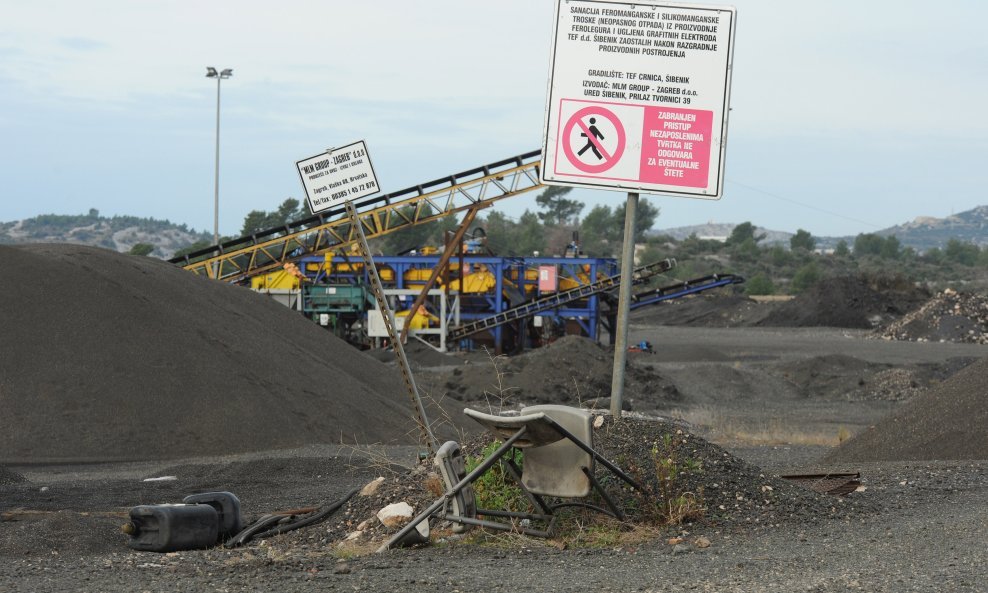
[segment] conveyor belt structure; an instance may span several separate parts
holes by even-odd
[[[732,274],[714,274],[651,290],[643,291],[633,295],[630,307],[633,310],[667,300],[679,298],[723,286],[743,283],[745,278]]]
[[[552,294],[511,308],[488,317],[454,327],[447,334],[449,340],[459,340],[483,330],[490,329],[516,320],[523,319],[586,297],[616,288],[621,284],[621,274],[616,274],[588,284]],[[675,266],[675,259],[667,259],[633,269],[632,282],[637,284],[652,276],[663,273]]]
[[[363,200],[354,204],[361,225],[367,238],[372,239],[412,226],[431,222],[470,208],[485,207],[497,201],[541,188],[538,178],[541,151],[533,151],[394,192]],[[357,241],[356,228],[342,206],[288,224],[228,241],[168,260],[194,273],[234,283],[243,282],[254,276],[278,269],[305,256],[339,250]]]

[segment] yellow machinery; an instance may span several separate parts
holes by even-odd
[[[251,277],[251,288],[255,290],[298,290],[300,287],[300,278],[283,270],[279,271]]]
[[[256,276],[251,279],[251,288],[255,290],[299,290],[302,282],[307,279],[295,263],[289,262],[284,265],[282,270],[267,274]]]
[[[482,266],[478,271],[469,273],[465,275],[462,282],[458,279],[450,281],[449,288],[462,294],[471,294],[486,293],[494,290],[497,282],[495,275]]]
[[[409,322],[410,310],[405,310],[395,313],[395,318],[404,318],[406,324],[410,324],[409,329],[414,330],[425,329],[431,326],[438,326],[441,320],[436,316],[428,312],[424,306],[420,306]]]

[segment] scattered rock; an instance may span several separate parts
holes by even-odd
[[[384,483],[385,479],[384,477],[378,477],[367,484],[363,487],[359,493],[360,496],[371,496],[375,494],[379,490],[380,486]]]
[[[384,526],[390,528],[398,528],[404,525],[413,517],[414,511],[413,507],[406,502],[397,502],[389,505],[383,508],[377,513],[377,517]]]
[[[962,293],[947,289],[932,298],[916,310],[895,321],[876,333],[877,337],[890,340],[945,342],[959,342],[984,344],[988,343],[988,297],[982,295]]]
[[[709,548],[711,544],[710,540],[703,536],[698,536],[694,541],[694,547],[701,549]]]

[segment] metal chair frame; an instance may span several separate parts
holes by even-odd
[[[646,492],[643,487],[614,464],[596,452],[590,444],[584,442],[544,412],[519,416],[490,416],[468,409],[464,412],[475,419],[502,419],[505,424],[497,429],[487,427],[505,441],[476,468],[462,476],[454,469],[455,462],[442,472],[446,488],[446,492],[407,524],[377,550],[383,552],[402,540],[423,521],[433,516],[459,524],[516,532],[538,537],[551,537],[557,510],[566,507],[582,507],[606,514],[623,521],[624,515],[612,497],[608,495],[594,475],[594,464],[599,463],[625,483],[642,493]],[[592,466],[580,468],[589,480],[593,491],[597,492],[605,502],[607,508],[580,501],[568,501],[551,504],[541,495],[529,491],[523,484],[522,471],[514,461],[512,449],[544,446],[563,439],[568,440],[590,456]],[[539,512],[529,513],[476,508],[472,516],[465,507],[464,497],[475,500],[471,485],[500,461]],[[481,519],[477,516],[517,520],[542,521],[547,523],[544,530],[521,525],[518,521],[506,522]],[[440,450],[458,456],[459,446],[450,440]],[[509,427],[515,430],[510,435],[506,431]],[[459,479],[452,484],[454,477]]]

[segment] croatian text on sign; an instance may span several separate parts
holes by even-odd
[[[298,161],[296,165],[312,212],[319,212],[342,204],[347,201],[355,200],[378,193],[380,189],[364,141],[358,142]]]
[[[714,199],[722,195],[729,98],[736,14],[735,8],[640,1],[633,4],[608,0],[556,0],[555,30],[540,179],[542,183],[650,193],[664,193]]]

